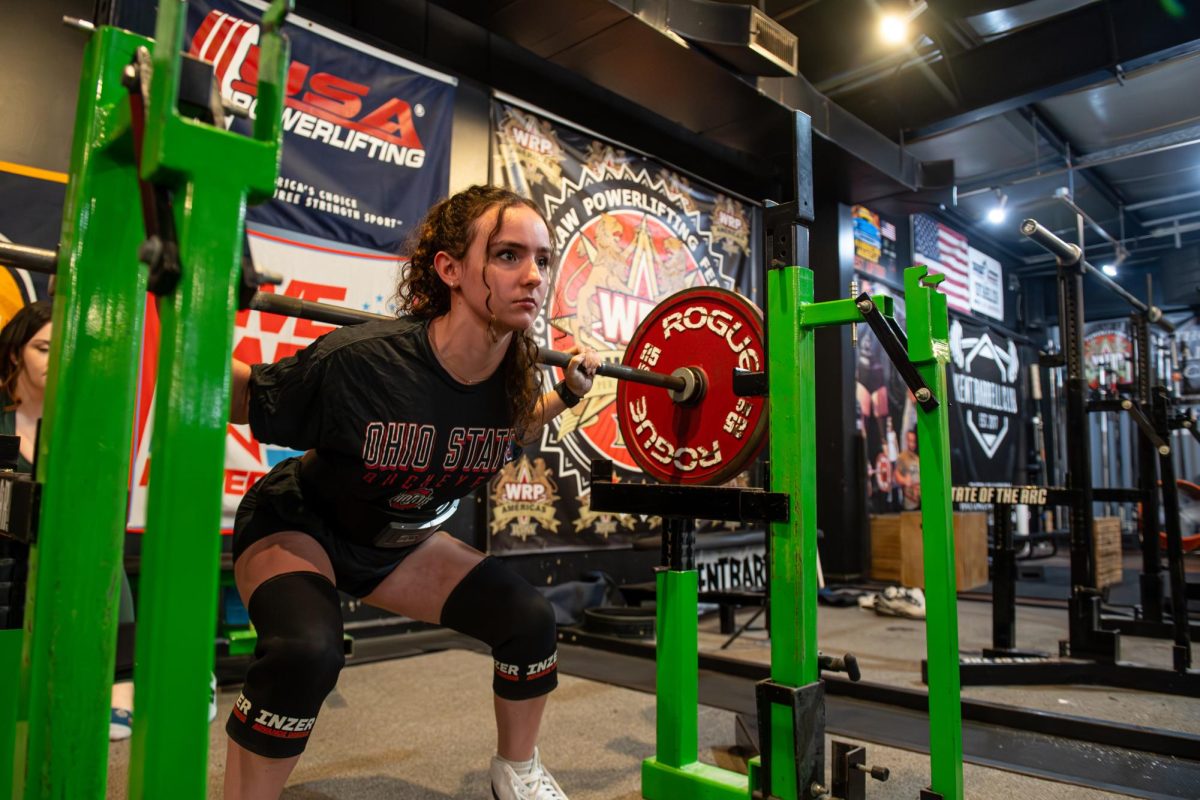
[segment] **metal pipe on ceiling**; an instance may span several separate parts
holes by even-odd
[[[1189,219],[1193,217],[1200,216],[1200,211],[1196,211],[1150,220],[1145,220],[1142,224],[1147,227],[1155,226],[1184,219]]]
[[[1087,169],[1120,162],[1137,157],[1155,154],[1182,147],[1200,143],[1200,126],[1195,126],[1172,134],[1149,138],[1139,143],[1128,144],[1076,157],[1071,164],[1029,174],[1029,166],[972,179],[959,189],[958,197],[963,198],[985,193],[996,186],[1010,186],[1060,175],[1076,169]],[[1133,210],[1133,206],[1127,206],[1127,210]]]
[[[1199,197],[1200,197],[1200,190],[1168,196],[1137,203],[1126,206],[1126,210],[1131,211],[1162,204]]]

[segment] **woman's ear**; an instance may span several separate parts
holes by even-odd
[[[461,283],[463,270],[461,261],[453,257],[445,251],[439,251],[434,255],[433,264],[435,270],[444,283],[452,289],[456,288]]]

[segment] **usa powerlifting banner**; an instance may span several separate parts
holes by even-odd
[[[258,269],[283,275],[283,282],[264,291],[383,314],[393,314],[399,243],[426,209],[447,193],[453,81],[293,16],[286,28],[292,44],[281,173],[274,199],[249,211],[247,227],[251,253]],[[225,102],[254,111],[259,10],[263,4],[215,0],[189,4],[189,39],[192,51],[214,62]],[[247,363],[272,362],[291,355],[332,329],[330,325],[244,310],[235,319],[233,356]],[[141,370],[131,483],[129,530],[138,532],[144,527],[150,472],[150,447],[158,342],[157,320],[152,303],[147,310],[147,335]],[[239,502],[248,487],[294,451],[257,441],[246,426],[230,426],[222,482],[224,531],[229,532]],[[244,133],[249,124],[238,120],[232,124]]]
[[[455,80],[292,15],[283,28],[292,43],[283,120],[283,153],[274,201],[249,209],[248,220],[362,247],[393,251],[448,183]],[[264,3],[227,0],[201,0],[188,4],[188,52],[213,64],[224,100],[254,117],[257,99],[259,20]],[[253,121],[231,117],[233,130],[249,135]]]
[[[952,476],[955,485],[998,483],[1015,484],[1024,482],[1026,445],[1023,420],[1028,419],[1026,379],[1022,350],[1013,339],[991,327],[954,317],[950,321],[950,345],[951,361],[948,377]]]
[[[541,343],[562,351],[578,344],[596,350],[606,361],[619,361],[638,324],[662,298],[692,286],[716,286],[739,290],[754,300],[751,263],[752,206],[676,171],[658,161],[513,104],[497,100],[492,105],[493,143],[493,181],[533,199],[548,217],[559,263],[555,284],[534,333]],[[657,519],[592,512],[589,507],[588,469],[592,458],[612,459],[620,480],[642,480],[641,474],[625,449],[617,422],[616,381],[599,377],[587,398],[546,427],[539,442],[499,474],[489,488],[488,520],[492,552],[571,550],[623,546],[658,524]],[[546,374],[547,387],[562,376],[557,369]]]

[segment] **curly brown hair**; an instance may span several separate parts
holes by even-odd
[[[402,270],[396,293],[397,313],[423,319],[431,319],[449,312],[451,297],[449,287],[441,280],[434,267],[434,256],[442,250],[456,259],[463,259],[479,232],[475,223],[494,207],[499,208],[495,224],[487,234],[487,248],[502,227],[506,209],[523,205],[537,213],[549,231],[550,227],[543,213],[532,201],[506,189],[494,186],[474,185],[434,205],[413,232],[402,253],[408,257],[408,265]],[[504,373],[510,421],[516,431],[523,431],[531,426],[541,391],[541,374],[537,367],[537,345],[529,331],[515,331],[501,366]],[[485,261],[484,284],[488,287]],[[489,311],[491,296],[489,286],[488,305]]]
[[[21,308],[0,331],[0,396],[6,398],[5,410],[14,410],[22,401],[16,390],[17,379],[24,368],[23,351],[31,339],[51,320],[52,312],[51,304],[45,301],[35,301]]]

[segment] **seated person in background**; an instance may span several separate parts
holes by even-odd
[[[19,310],[0,332],[0,434],[20,436],[20,453],[17,472],[33,472],[38,424],[42,416],[47,377],[51,336],[51,304],[45,301],[35,301]],[[133,687],[129,681],[113,684],[110,740],[127,739],[131,734]],[[133,604],[127,576],[122,569],[122,581],[119,620],[122,624],[133,623]],[[24,575],[28,558],[28,548],[23,544],[0,540],[0,547],[7,550],[7,556],[20,561],[20,571]]]

